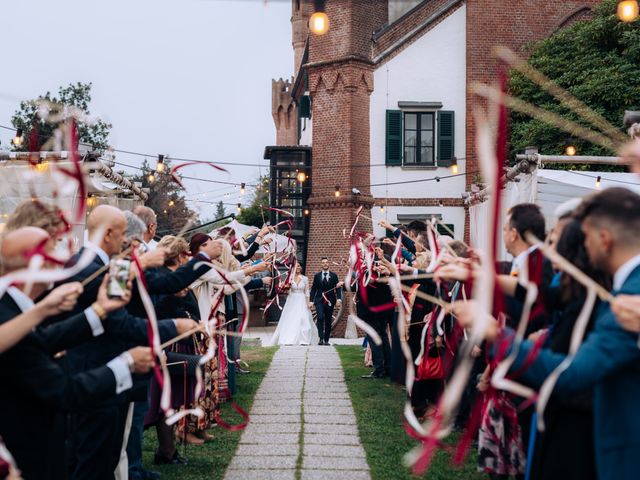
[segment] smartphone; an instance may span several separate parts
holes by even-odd
[[[128,290],[129,273],[131,261],[127,259],[113,259],[110,261],[109,272],[109,278],[107,288],[107,295],[111,298],[123,298]]]

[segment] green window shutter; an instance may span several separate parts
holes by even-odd
[[[402,164],[402,153],[403,149],[402,140],[403,135],[402,126],[402,112],[399,110],[386,110],[386,139],[385,160],[385,164],[394,166]]]
[[[437,119],[438,137],[438,166],[443,166],[447,167],[451,165],[452,159],[455,155],[454,150],[455,143],[454,132],[455,128],[454,123],[454,111],[438,111]]]
[[[299,108],[299,116],[302,118],[311,118],[311,100],[309,95],[304,95],[300,97]]]
[[[450,231],[455,233],[454,224],[444,224],[450,229],[448,230],[443,226],[441,224],[437,224],[436,228],[439,234],[442,235],[451,236],[451,235]]]

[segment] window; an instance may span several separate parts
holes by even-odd
[[[386,119],[385,162],[387,166],[431,166],[446,167],[450,166],[455,155],[454,148],[455,144],[454,140],[454,111],[439,110],[435,111],[395,110],[386,110]],[[406,103],[417,103],[415,102],[402,102]],[[414,104],[410,107],[415,109]]]
[[[403,163],[406,165],[435,165],[434,148],[434,112],[425,113],[421,112],[412,112],[410,113],[404,113],[404,150]]]

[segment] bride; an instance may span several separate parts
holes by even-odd
[[[289,293],[284,307],[282,311],[278,325],[269,343],[271,345],[314,345],[318,344],[319,339],[316,326],[313,322],[309,299],[309,285],[308,278],[301,274],[301,267],[299,263],[295,266],[295,275],[291,282]]]

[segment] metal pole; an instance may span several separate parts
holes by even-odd
[[[578,156],[556,155],[524,154],[517,154],[516,159],[520,161],[533,162],[537,163],[538,162],[549,164],[559,163],[566,164],[590,164],[613,165],[620,165],[620,158],[611,156]]]

